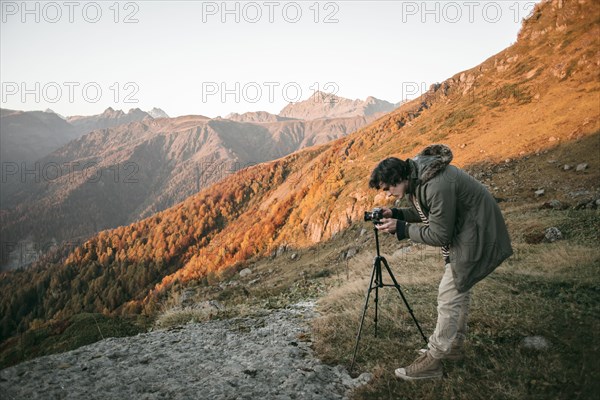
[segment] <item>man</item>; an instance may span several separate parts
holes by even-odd
[[[399,240],[407,239],[432,246],[441,247],[445,270],[439,286],[438,297],[438,315],[436,327],[428,342],[428,349],[420,350],[421,355],[409,366],[396,369],[395,375],[405,380],[440,378],[443,374],[441,359],[461,359],[467,324],[471,287],[490,273],[512,254],[511,243],[504,220],[496,201],[482,184],[460,169],[450,164],[453,157],[451,149],[444,145],[436,144],[427,147],[413,159],[401,160],[393,157],[381,161],[373,171],[369,183],[370,187],[383,190],[402,199],[406,194],[411,207],[399,209],[382,208],[384,219],[377,229],[396,235]]]

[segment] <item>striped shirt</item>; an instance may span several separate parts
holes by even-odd
[[[422,210],[418,200],[417,200],[416,196],[412,195],[408,195],[409,199],[412,203],[416,209],[422,221],[425,225],[429,225],[429,221],[427,217]],[[445,245],[441,247],[442,256],[443,258],[446,263],[450,263],[450,249],[449,245]]]

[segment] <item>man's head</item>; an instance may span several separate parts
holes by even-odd
[[[390,194],[403,198],[408,188],[408,181],[410,174],[410,169],[407,161],[403,161],[395,157],[391,157],[380,162],[372,172],[369,183],[370,188],[380,189],[386,191]]]

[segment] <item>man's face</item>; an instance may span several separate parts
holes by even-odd
[[[408,180],[404,180],[393,186],[392,186],[385,184],[382,185],[382,190],[386,192],[389,197],[391,195],[396,196],[401,200],[404,196],[408,187]]]

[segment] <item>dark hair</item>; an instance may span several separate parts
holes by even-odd
[[[371,188],[380,189],[384,183],[385,184],[393,186],[408,178],[410,174],[410,169],[407,161],[403,161],[394,157],[393,157],[382,160],[375,168],[371,174],[369,185]]]

